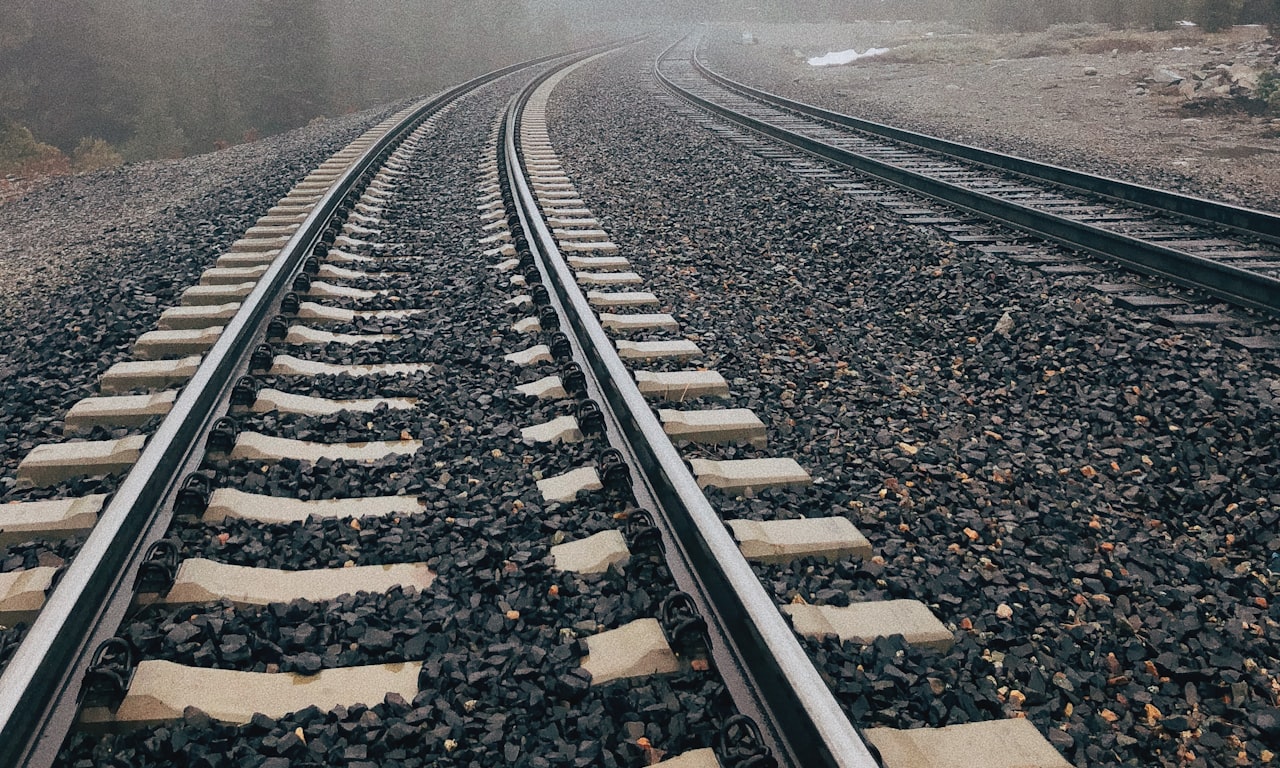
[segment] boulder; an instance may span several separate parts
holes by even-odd
[[[1232,83],[1241,88],[1248,91],[1253,91],[1257,89],[1259,79],[1262,73],[1258,70],[1250,66],[1241,63],[1232,66],[1226,71]]]
[[[1168,69],[1158,67],[1154,69],[1150,79],[1161,85],[1174,85],[1182,82],[1185,78],[1180,74]]]

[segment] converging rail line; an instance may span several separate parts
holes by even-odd
[[[465,473],[466,489],[511,488],[508,515],[536,509],[521,502],[517,480],[531,472],[545,510],[576,509],[579,519],[549,551],[556,579],[538,599],[505,597],[482,626],[498,640],[490,655],[520,648],[522,627],[559,642],[551,659],[578,669],[543,683],[539,695],[571,703],[621,680],[642,711],[646,678],[666,674],[712,698],[690,715],[704,724],[685,733],[641,730],[626,747],[644,764],[689,742],[715,747],[682,750],[678,765],[736,768],[825,765],[870,768],[879,764],[842,711],[743,556],[753,548],[771,559],[860,551],[864,539],[845,521],[731,522],[731,536],[700,487],[757,488],[808,482],[808,475],[790,458],[685,465],[671,441],[763,443],[763,424],[744,409],[651,411],[647,397],[678,404],[721,394],[726,384],[713,372],[626,369],[698,353],[692,342],[610,338],[672,328],[674,319],[648,311],[657,297],[626,289],[638,280],[556,166],[541,114],[551,90],[572,68],[572,56],[534,80],[510,102],[480,169],[481,246],[493,261],[470,269],[521,292],[504,303],[524,319],[504,328],[504,312],[486,311],[492,341],[542,337],[545,342],[486,359],[520,377],[555,371],[508,390],[546,421],[519,429],[520,451],[505,436],[492,450],[448,460],[459,436],[489,429],[440,380],[466,386],[482,334],[442,358],[416,342],[453,312],[439,289],[423,295],[435,272],[399,220],[420,215],[413,198],[416,181],[433,173],[418,160],[441,121],[491,84],[541,65],[540,61],[490,74],[405,110],[321,166],[245,234],[134,347],[135,358],[106,372],[99,396],[80,402],[66,416],[68,435],[157,426],[153,433],[37,446],[18,466],[19,486],[55,489],[78,476],[126,473],[115,494],[7,504],[0,525],[9,537],[89,534],[65,575],[48,568],[5,574],[5,620],[35,620],[0,680],[4,765],[49,766],[91,743],[94,732],[158,729],[176,721],[189,730],[181,760],[244,753],[219,727],[273,730],[281,718],[304,718],[279,752],[324,748],[323,720],[348,717],[396,720],[392,748],[422,727],[429,695],[448,664],[448,621],[414,622],[401,596],[445,597],[466,583],[419,547],[362,555],[365,539],[420,541],[470,513],[467,502],[438,500],[430,511],[403,489],[429,460],[444,487]],[[662,594],[668,566],[681,588],[624,625],[558,630],[537,602],[570,596],[624,566],[635,588]],[[497,526],[480,529],[479,547],[504,554],[494,565],[507,578],[544,573],[519,540],[508,541]],[[480,746],[435,737],[425,748],[462,757]],[[302,552],[269,551],[280,536],[307,543]],[[295,498],[279,495],[282,479],[288,485],[323,484]],[[514,655],[506,668],[525,678],[538,668]],[[512,735],[503,755],[518,755],[530,745]],[[327,618],[308,617],[319,606],[331,606]],[[344,758],[383,754],[362,748]]]

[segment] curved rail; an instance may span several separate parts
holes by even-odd
[[[965,211],[1121,263],[1133,269],[1218,296],[1240,305],[1280,314],[1280,279],[1040,210],[889,164],[745,115],[686,90],[662,72],[661,64],[678,42],[659,55],[654,64],[655,78],[682,98],[726,120],[836,164],[871,175],[895,185],[938,199]],[[847,128],[870,133],[1000,171],[1012,172],[1040,182],[1053,184],[1133,204],[1185,219],[1226,227],[1262,240],[1280,242],[1280,216],[1136,185],[1009,156],[848,117],[743,85],[706,68],[694,53],[691,62],[698,73],[722,88],[773,107]]]
[[[722,649],[742,676],[751,696],[769,722],[760,724],[775,736],[782,762],[800,768],[835,766],[842,768],[879,768],[877,763],[768,595],[651,410],[578,285],[538,207],[531,186],[516,160],[518,128],[523,106],[539,85],[554,73],[546,73],[512,101],[507,114],[501,146],[506,158],[506,172],[520,219],[539,270],[558,302],[563,326],[572,330],[571,338],[589,380],[589,388],[601,396],[608,419],[624,440],[646,490],[659,506],[658,525],[663,531],[668,553],[694,580],[695,597],[709,622],[718,626]]]
[[[817,119],[980,164],[998,170],[1010,172],[1084,192],[1223,227],[1263,240],[1280,243],[1280,216],[1266,211],[1238,206],[1083,172],[1072,169],[996,152],[854,117],[776,95],[742,83],[709,69],[696,53],[692,62],[700,74],[725,87],[774,106]]]
[[[64,573],[0,679],[0,766],[50,766],[74,723],[82,693],[83,676],[95,648],[113,635],[132,600],[135,576],[147,547],[164,535],[181,478],[198,465],[209,430],[226,409],[227,396],[260,339],[267,321],[350,191],[421,122],[454,100],[498,78],[566,55],[557,53],[496,70],[444,91],[411,107],[343,172],[316,205],[228,324],[110,501],[76,557]]]

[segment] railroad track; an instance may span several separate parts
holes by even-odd
[[[761,147],[780,146],[864,175],[910,193],[905,195],[857,183],[841,184],[849,194],[869,197],[902,214],[907,222],[939,226],[955,241],[1033,263],[1058,265],[1059,274],[1072,274],[1070,266],[1046,257],[1018,236],[1024,234],[1096,256],[1242,306],[1275,313],[1280,309],[1280,216],[1039,163],[846,116],[755,89],[710,70],[697,55],[697,40],[687,37],[655,59],[655,76],[671,93],[724,121],[716,130],[727,131]],[[1187,302],[1144,294],[1135,285],[1107,284],[1123,306],[1176,309]],[[1204,325],[1230,323],[1225,314],[1192,312],[1174,315],[1174,323]],[[1256,349],[1273,348],[1275,339],[1236,339],[1236,345]],[[796,169],[814,176],[830,172],[795,158]],[[920,204],[922,198],[944,203],[942,208]]]
[[[704,351],[686,337],[583,200],[549,139],[546,112],[552,89],[586,59],[554,66],[521,89],[509,69],[420,104],[321,168],[240,242],[136,350],[145,360],[109,373],[102,387],[132,394],[87,402],[67,415],[68,429],[137,429],[170,412],[145,442],[135,436],[38,449],[18,468],[22,483],[66,491],[71,477],[129,471],[112,498],[33,502],[0,525],[5,535],[56,535],[98,524],[42,608],[52,569],[10,577],[6,616],[37,619],[0,681],[4,765],[160,759],[210,765],[266,759],[269,763],[539,764],[530,760],[739,767],[907,765],[963,753],[986,764],[1066,765],[1028,720],[981,714],[963,726],[860,731],[796,635],[838,646],[949,648],[955,633],[918,600],[792,602],[762,586],[752,566],[828,561],[852,572],[874,552],[845,515],[816,516],[803,505],[730,520],[723,510],[775,488],[803,488],[815,480],[792,458],[769,455],[766,424],[747,409],[722,407],[735,396],[724,377],[699,365]],[[432,147],[458,113],[490,114],[516,90],[486,139],[462,154]],[[479,196],[465,205],[439,205],[441,186],[475,183]],[[476,245],[459,258],[457,232],[470,231]],[[146,455],[168,441],[176,455],[153,462]],[[96,552],[106,524],[115,544]],[[45,516],[52,528],[14,525]],[[112,520],[117,507],[144,520]],[[713,458],[727,443],[736,458]],[[820,594],[846,588],[810,584]]]
[[[437,222],[422,214],[434,190],[414,190],[420,179],[457,169],[423,163],[439,125],[510,69],[465,85],[392,117],[311,174],[237,242],[134,347],[135,360],[110,369],[99,384],[103,395],[82,401],[66,415],[67,432],[91,438],[38,446],[18,465],[16,484],[33,499],[6,505],[0,528],[12,540],[88,534],[69,568],[42,567],[3,574],[5,623],[35,621],[0,677],[5,765],[77,764],[102,758],[211,764],[260,756],[279,761],[416,757],[497,764],[540,751],[649,764],[670,751],[685,765],[770,766],[775,747],[788,765],[871,765],[870,757],[682,464],[588,307],[608,305],[605,322],[631,331],[669,325],[671,319],[624,312],[657,300],[636,292],[576,293],[569,263],[584,282],[607,287],[633,282],[581,204],[530,150],[528,181],[514,163],[515,127],[528,100],[523,143],[539,143],[537,113],[560,75],[515,100],[480,165],[478,245],[492,262],[461,268],[450,244],[426,237]],[[616,722],[602,732],[548,734],[501,727],[507,717],[532,723],[545,716],[546,699],[571,712],[607,701]],[[658,372],[640,378],[647,391],[678,401],[705,392],[715,374]],[[681,422],[691,441],[735,439],[743,419]],[[688,345],[638,341],[631,356],[644,360],[686,355]],[[80,478],[120,476],[114,493],[72,496]],[[700,505],[700,521],[659,514],[657,530],[634,496],[661,510]],[[504,697],[488,685],[543,676],[553,678]],[[518,430],[497,399],[532,405]],[[677,593],[662,552],[670,546],[681,582],[697,594]],[[618,562],[625,562],[631,600],[617,601]],[[643,476],[648,491],[632,495],[632,473]],[[527,292],[499,300],[492,293],[513,286]],[[476,305],[459,298],[478,284]],[[778,482],[756,473],[748,484]],[[758,715],[744,718],[734,699]]]
[[[773,518],[733,517],[716,508],[716,499],[808,486],[814,480],[793,458],[768,455],[765,424],[749,409],[723,407],[722,399],[734,397],[723,376],[695,365],[703,351],[682,335],[676,318],[653,310],[663,299],[639,288],[644,282],[581,199],[548,137],[544,114],[552,90],[573,68],[556,74],[532,91],[519,131],[529,183],[514,179],[523,201],[522,218],[538,234],[529,255],[505,263],[511,269],[537,264],[539,278],[561,299],[560,323],[572,328],[584,354],[582,365],[629,454],[642,489],[636,496],[655,509],[677,577],[713,628],[712,652],[731,689],[746,688],[771,749],[788,765],[905,765],[942,760],[964,749],[978,762],[1052,766],[1067,764],[1027,720],[998,718],[939,729],[873,728],[861,734],[827,687],[831,681],[822,676],[792,634],[866,644],[895,635],[921,647],[948,648],[953,636],[922,602],[908,599],[823,605],[784,604],[764,588],[750,563],[803,563],[812,558],[855,564],[873,553],[864,535],[843,515],[822,516],[797,509],[778,509]],[[750,458],[711,459],[706,456],[723,444],[749,447]],[[533,387],[554,386],[554,381],[538,380]]]
[[[1273,577],[1258,520],[1274,520],[1272,484],[1249,482],[1239,471],[1254,462],[1214,462],[1223,476],[1209,480],[1202,466],[1181,457],[1219,455],[1187,432],[1205,424],[1232,431],[1216,408],[1161,418],[1173,402],[1165,393],[1200,389],[1196,376],[1168,376],[1165,352],[1180,362],[1184,344],[1204,344],[1221,333],[1136,324],[1107,301],[1076,300],[1071,311],[1019,311],[1013,328],[1003,327],[1023,297],[992,283],[1027,271],[886,222],[862,200],[896,196],[716,120],[695,120],[757,153],[784,158],[787,171],[858,190],[855,202],[821,206],[837,196],[742,160],[631,99],[621,66],[599,69],[558,110],[567,164],[620,232],[618,241],[781,442],[813,462],[815,483],[751,497],[707,487],[706,494],[723,516],[762,519],[809,517],[827,511],[849,517],[877,544],[870,558],[821,557],[754,566],[778,602],[843,607],[866,599],[922,599],[943,621],[956,645],[928,647],[916,637],[845,639],[832,626],[803,642],[842,706],[861,725],[999,723],[1001,715],[1033,720],[1061,751],[1082,764],[1173,764],[1200,754],[1211,760],[1268,759]],[[1265,434],[1274,380],[1266,377],[1266,358],[1219,350],[1208,354],[1261,388],[1260,420],[1252,423]],[[1189,560],[1181,549],[1210,524],[1251,530],[1249,544],[1235,551],[1236,537]],[[1160,488],[1201,488],[1229,479],[1232,495],[1192,494],[1185,503],[1154,502]],[[653,161],[602,151],[596,137],[621,125],[617,146],[652,147]],[[760,446],[681,449],[689,458],[771,456]],[[1260,662],[1248,684],[1218,665],[1236,654]],[[1244,425],[1238,439],[1275,459],[1265,437]],[[1249,392],[1224,403],[1222,414],[1256,402]],[[1123,363],[1134,354],[1161,373],[1132,370]],[[1202,402],[1220,392],[1211,373],[1203,386]],[[1132,337],[1114,361],[1108,339]],[[1206,643],[1186,634],[1188,613]],[[943,302],[922,299],[941,289]]]
[[[442,498],[428,484],[474,490],[480,479],[444,456],[474,428],[464,424],[477,405],[449,392],[423,412],[422,398],[385,396],[387,389],[412,391],[450,362],[476,366],[475,360],[449,360],[414,322],[432,319],[423,304],[442,293],[417,274],[431,269],[413,249],[449,247],[428,237],[437,225],[428,218],[417,231],[400,225],[400,241],[386,241],[399,216],[416,217],[428,199],[405,209],[397,189],[409,186],[411,157],[442,119],[482,87],[527,66],[494,72],[399,113],[321,166],[244,235],[134,349],[136,360],[110,369],[99,384],[103,395],[80,402],[66,416],[67,432],[90,438],[36,447],[19,465],[16,480],[32,500],[6,505],[0,526],[7,539],[88,535],[65,572],[50,566],[4,573],[4,624],[35,620],[0,677],[1,764],[50,765],[76,719],[94,729],[151,726],[202,710],[194,731],[209,739],[207,725],[345,702],[384,706],[387,718],[417,698],[420,682],[440,673],[439,660],[418,661],[432,641],[422,631],[392,664],[358,665],[370,655],[386,655],[389,632],[364,622],[327,630],[313,607],[349,594],[423,594],[440,564],[412,559],[427,532],[397,527],[407,515],[420,522],[423,506],[404,490],[409,475],[419,496]],[[321,628],[319,639],[263,634],[214,633],[204,621],[252,626],[265,604],[284,605]],[[79,478],[122,476],[114,492],[75,497]],[[380,525],[390,554],[362,558],[359,548]],[[464,759],[476,748],[434,738],[433,747]],[[306,475],[309,488],[276,485],[280,472]],[[269,552],[283,525],[295,540],[287,552]],[[368,615],[368,602],[338,612],[340,624]],[[504,572],[526,565],[520,552],[493,564]],[[520,601],[512,597],[497,620],[515,622]],[[203,631],[217,636],[211,648],[185,642]],[[337,630],[358,644],[320,646]],[[258,664],[263,643],[287,657]],[[441,513],[434,522],[449,529],[458,519]],[[481,541],[478,560],[500,550]],[[294,673],[308,675],[305,691],[292,684]],[[518,678],[540,672],[536,665],[515,671]],[[456,348],[476,349],[469,335]],[[288,347],[277,355],[263,341]],[[195,606],[217,603],[201,617]]]

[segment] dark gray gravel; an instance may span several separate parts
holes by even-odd
[[[0,271],[8,285],[0,301],[0,333],[10,340],[0,351],[0,501],[94,492],[115,487],[113,481],[67,484],[51,491],[12,492],[11,486],[16,464],[38,443],[62,441],[61,417],[75,401],[94,394],[97,377],[113,364],[125,359],[136,337],[154,328],[156,319],[248,227],[315,166],[393,110],[385,108],[334,119],[259,142],[181,161],[145,163],[97,173],[59,179],[18,201],[5,205],[0,220]],[[101,431],[90,437],[107,438],[113,435]]]
[[[550,105],[552,140],[584,198],[647,283],[707,353],[701,363],[722,371],[733,387],[732,405],[753,407],[769,426],[770,454],[796,457],[819,481],[806,491],[764,493],[753,499],[710,495],[726,517],[847,514],[870,537],[878,556],[870,563],[806,563],[758,570],[781,602],[913,597],[924,601],[957,632],[950,654],[903,650],[890,640],[868,648],[808,643],[834,690],[859,723],[903,727],[957,723],[1025,713],[1075,765],[1234,765],[1279,750],[1273,679],[1280,660],[1274,599],[1280,560],[1280,445],[1276,417],[1280,383],[1258,358],[1223,348],[1220,333],[1162,328],[1148,315],[1119,310],[1078,280],[1049,280],[1035,270],[953,245],[823,185],[796,177],[677,117],[646,92],[642,54],[595,62],[559,87]],[[756,455],[741,449],[698,449],[685,455]],[[1006,311],[1015,322],[1008,338],[993,331]]]

